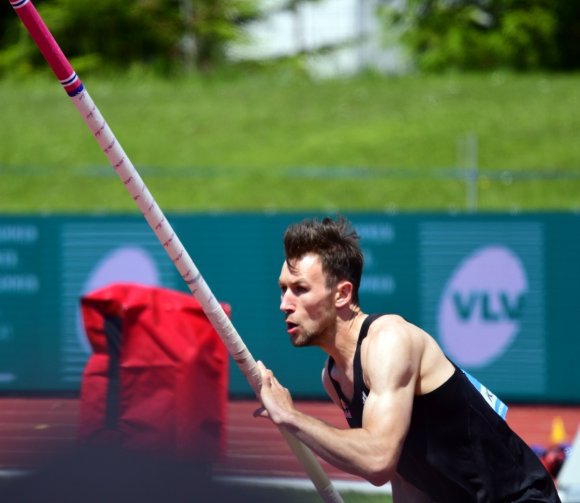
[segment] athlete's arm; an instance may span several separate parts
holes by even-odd
[[[285,427],[326,461],[345,471],[362,477],[377,485],[382,485],[395,476],[397,463],[410,421],[416,379],[418,372],[420,355],[415,343],[407,330],[405,323],[382,318],[373,323],[363,347],[362,362],[365,373],[365,379],[370,390],[364,409],[362,427],[354,429],[340,429],[298,411],[294,406],[290,393],[277,381],[272,372],[259,363],[262,380],[260,396],[264,408],[257,410],[256,415],[268,417],[275,423]]]

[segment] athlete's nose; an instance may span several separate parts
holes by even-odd
[[[292,311],[293,309],[293,304],[291,301],[291,295],[289,290],[284,291],[286,292],[281,293],[280,310],[283,312],[288,313]]]

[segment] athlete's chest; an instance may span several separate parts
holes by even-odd
[[[338,385],[345,399],[352,402],[354,391],[354,384],[353,369],[351,364],[350,368],[342,369],[337,366],[333,367],[330,374],[332,378]]]

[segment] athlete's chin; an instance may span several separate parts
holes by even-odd
[[[307,347],[312,345],[312,341],[309,337],[298,334],[294,334],[296,335],[291,335],[290,340],[293,346],[296,347]]]

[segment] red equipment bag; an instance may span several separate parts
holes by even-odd
[[[150,287],[126,283],[116,283],[81,297],[81,309],[87,336],[93,350],[83,372],[80,400],[78,435],[80,443],[87,445],[101,444],[172,457],[180,460],[213,461],[225,454],[225,434],[228,381],[228,353],[221,339],[208,320],[198,302],[190,295],[157,287]],[[229,316],[231,310],[227,304],[221,305]]]

